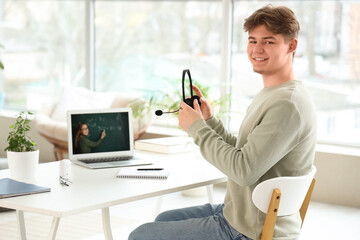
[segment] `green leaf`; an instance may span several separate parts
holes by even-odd
[[[28,135],[28,134],[31,129],[30,124],[31,120],[27,119],[27,115],[32,115],[34,114],[28,111],[25,112],[23,111],[19,113],[18,112],[17,117],[15,123],[10,126],[10,131],[7,138],[7,141],[9,145],[5,148],[5,151],[23,152],[26,151],[35,151],[35,148],[36,144]]]

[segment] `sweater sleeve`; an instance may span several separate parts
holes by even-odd
[[[259,116],[259,122],[251,129],[250,133],[247,137],[246,143],[241,146],[237,145],[233,146],[223,141],[222,137],[201,119],[194,122],[189,129],[189,134],[194,138],[194,142],[199,146],[203,157],[234,181],[242,186],[248,186],[253,184],[292,149],[295,147],[298,142],[300,125],[301,125],[299,112],[296,107],[291,101],[285,100],[274,102],[274,103]]]
[[[225,142],[233,146],[235,146],[237,139],[234,135],[228,132],[225,128],[223,124],[220,120],[215,117],[212,117],[212,118],[206,121],[206,124],[212,128]]]

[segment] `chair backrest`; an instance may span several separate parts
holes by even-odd
[[[256,207],[260,210],[266,214],[268,210],[270,202],[274,189],[278,188],[281,192],[281,199],[277,214],[277,216],[284,216],[292,214],[298,211],[301,207],[310,185],[313,179],[316,172],[316,167],[312,166],[311,172],[306,175],[302,176],[280,177],[275,178],[264,181],[257,185],[253,191],[252,195],[252,199]]]

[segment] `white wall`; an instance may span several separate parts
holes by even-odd
[[[314,165],[317,167],[317,172],[315,176],[316,182],[312,200],[334,204],[346,205],[360,208],[360,155],[358,150],[354,153],[343,153],[347,150],[339,151],[333,151],[337,148],[332,146],[332,150],[327,151],[319,150],[316,153]]]

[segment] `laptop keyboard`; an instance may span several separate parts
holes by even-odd
[[[109,162],[120,161],[129,160],[133,159],[133,156],[122,156],[120,157],[114,157],[100,158],[86,159],[78,160],[85,163],[98,163]]]

